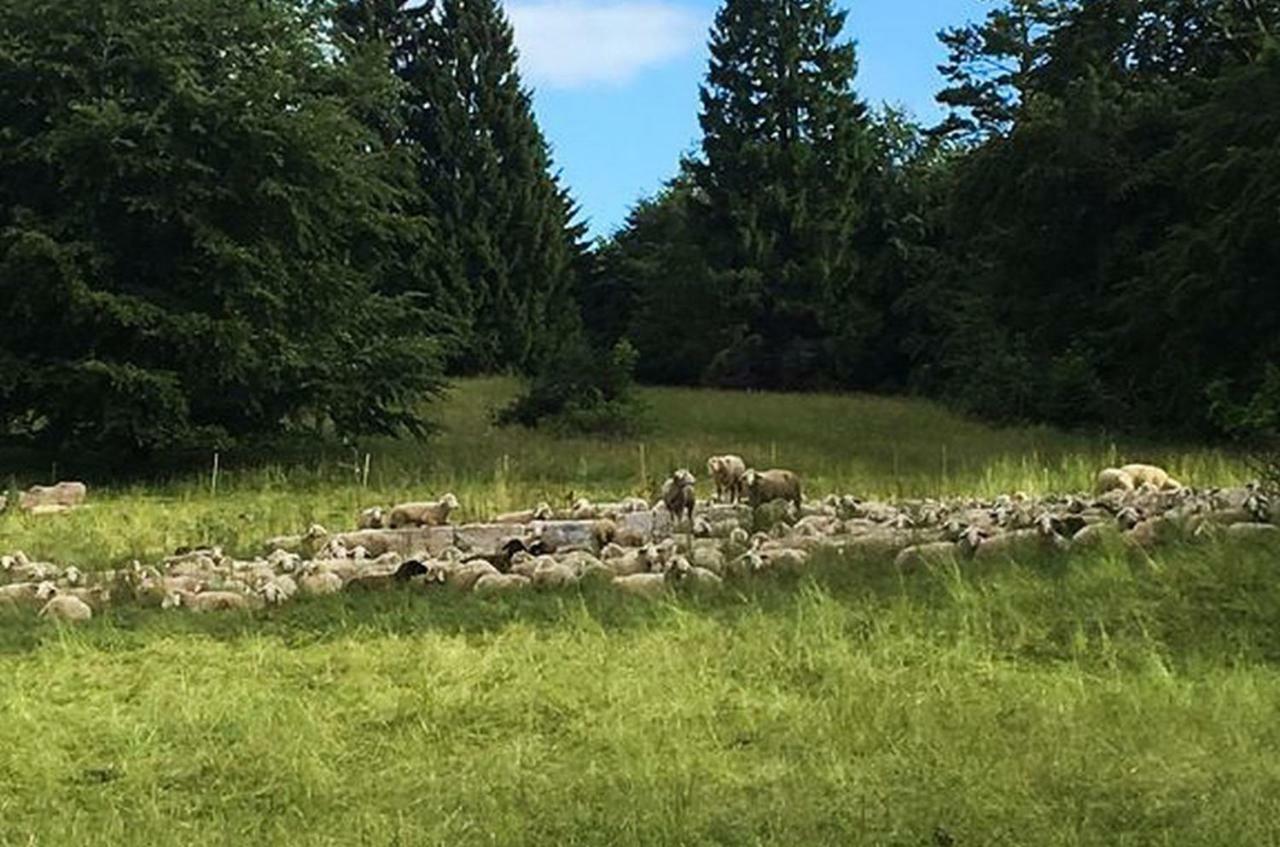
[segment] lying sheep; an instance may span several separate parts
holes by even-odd
[[[642,573],[626,576],[618,576],[613,579],[613,585],[626,593],[636,596],[652,599],[661,596],[666,592],[668,581],[666,575],[655,573]]]
[[[162,604],[162,609],[186,608],[194,612],[201,613],[220,611],[242,611],[260,608],[264,602],[261,598],[233,591],[210,591],[194,594],[181,591],[174,591],[167,594]]]
[[[707,462],[708,473],[715,485],[716,491],[716,499],[721,502],[725,502],[726,498],[732,503],[737,503],[743,493],[743,481],[747,468],[745,462],[740,456],[730,454],[710,457]]]
[[[386,516],[384,510],[380,507],[371,507],[361,511],[357,523],[357,528],[361,530],[370,529],[383,529],[386,522]]]
[[[13,606],[22,605],[35,606],[41,598],[37,594],[38,584],[30,582],[0,586],[0,606]]]
[[[440,501],[426,502],[406,503],[395,506],[391,511],[388,520],[388,528],[395,529],[408,526],[440,526],[446,524],[451,513],[459,508],[459,502],[453,493],[448,493]]]
[[[492,523],[511,524],[526,524],[538,521],[548,521],[554,519],[554,511],[550,505],[545,502],[541,502],[534,509],[502,514],[493,519]]]
[[[91,607],[77,596],[59,593],[51,598],[39,612],[40,617],[65,622],[82,622],[90,620],[94,614]]]
[[[328,571],[315,570],[302,574],[298,582],[299,592],[306,596],[324,596],[336,594],[342,590],[344,583],[342,578],[335,573]]]
[[[60,482],[53,486],[33,486],[26,491],[19,494],[18,505],[21,510],[34,514],[38,513],[43,509],[48,509],[48,513],[74,508],[83,504],[87,496],[87,486],[80,482]]]
[[[749,503],[753,509],[775,500],[784,500],[793,503],[797,511],[802,505],[802,488],[798,476],[791,471],[779,470],[757,471],[752,469],[745,472],[742,483]]]
[[[695,478],[687,469],[681,469],[674,472],[670,478],[664,483],[662,491],[662,502],[673,518],[678,522],[683,515],[692,525],[693,515],[696,503]]]
[[[1136,486],[1150,485],[1159,491],[1174,491],[1182,489],[1184,486],[1163,469],[1157,466],[1142,464],[1131,464],[1121,467],[1120,471],[1128,476]]]
[[[517,574],[507,574],[493,573],[483,575],[476,581],[472,590],[479,595],[488,596],[522,590],[530,586],[530,579]]]
[[[1129,492],[1135,490],[1136,484],[1132,477],[1122,469],[1116,468],[1107,468],[1099,472],[1096,481],[1096,491],[1100,494],[1105,494],[1115,491]]]

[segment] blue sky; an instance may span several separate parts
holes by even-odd
[[[506,0],[507,10],[515,26],[523,76],[533,90],[538,119],[554,150],[556,165],[590,223],[593,236],[607,234],[617,227],[634,201],[655,191],[674,174],[680,155],[698,144],[698,88],[706,69],[706,36],[719,2],[715,0]],[[848,34],[858,42],[860,66],[857,86],[864,99],[875,106],[886,101],[904,105],[919,117],[930,121],[939,114],[932,98],[941,83],[935,67],[946,57],[934,34],[942,28],[985,16],[990,0],[844,0],[850,12]]]

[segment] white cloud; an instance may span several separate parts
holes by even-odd
[[[598,84],[624,84],[641,71],[688,54],[697,48],[705,36],[706,23],[697,15],[672,3],[647,0],[510,0],[506,9],[514,26],[522,73],[532,83],[557,88],[572,88]]]

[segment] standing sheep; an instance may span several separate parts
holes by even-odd
[[[770,470],[761,472],[751,469],[744,474],[743,487],[748,497],[748,501],[752,508],[757,508],[763,504],[776,500],[785,500],[793,503],[798,510],[802,505],[802,491],[800,479],[795,473],[787,470]]]
[[[747,470],[745,462],[740,456],[729,454],[720,456],[714,456],[708,459],[707,468],[716,488],[716,500],[724,502],[727,494],[729,503],[737,503],[743,493],[743,479]]]
[[[695,490],[696,480],[692,473],[686,469],[676,471],[664,484],[662,491],[662,501],[672,518],[678,522],[682,516],[686,517],[692,526],[693,514],[696,503],[696,494]]]
[[[440,526],[447,523],[450,513],[459,508],[459,502],[453,493],[448,493],[440,501],[430,502],[406,503],[395,506],[391,511],[388,520],[389,528],[394,529],[409,526]]]

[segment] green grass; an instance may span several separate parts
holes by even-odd
[[[556,438],[517,429],[497,429],[488,424],[488,413],[511,397],[517,386],[506,379],[464,381],[439,412],[444,434],[429,442],[375,440],[365,448],[372,458],[368,490],[359,487],[353,469],[361,457],[324,447],[305,457],[274,460],[257,454],[222,456],[218,495],[210,493],[209,470],[117,488],[89,473],[92,507],[54,520],[0,515],[0,548],[20,548],[31,554],[70,559],[84,567],[126,564],[133,558],[154,559],[180,546],[215,543],[241,553],[256,553],[263,538],[302,530],[316,521],[331,530],[352,526],[360,507],[408,499],[428,499],[452,490],[463,503],[462,521],[531,506],[542,500],[567,506],[578,494],[600,499],[632,494],[653,495],[667,472],[685,465],[704,478],[707,456],[736,451],[758,467],[785,466],[802,474],[809,496],[834,492],[886,497],[1086,490],[1100,466],[1131,461],[1154,461],[1189,483],[1208,485],[1243,480],[1247,472],[1240,460],[1217,450],[1069,435],[1046,428],[996,429],[955,416],[935,404],[916,400],[860,396],[784,395],[661,389],[644,391],[654,427],[641,439],[622,442]],[[80,470],[73,456],[59,457],[59,476],[75,478]],[[14,475],[17,486],[49,481],[28,471]]]
[[[882,560],[825,560],[803,577],[740,582],[718,597],[679,595],[651,604],[599,589],[488,600],[445,593],[341,596],[248,615],[195,616],[119,606],[80,629],[60,629],[24,612],[0,612],[0,845],[701,845],[1262,845],[1280,843],[1280,549],[1224,544],[1140,554],[1123,551],[899,575]],[[602,496],[642,490],[675,463],[699,466],[707,453],[732,450],[800,470],[813,488],[883,495],[1085,488],[1094,466],[1113,457],[1158,459],[1199,485],[1241,479],[1242,467],[1217,452],[1095,441],[1042,430],[992,430],[913,401],[650,391],[660,428],[645,440],[649,483],[641,480],[638,447],[488,430],[483,412],[512,389],[506,381],[467,382],[443,412],[449,432],[431,445],[377,444],[370,491],[349,483],[334,458],[251,467],[234,457],[216,498],[195,478],[95,491],[92,509],[42,522],[0,517],[0,546],[93,566],[206,540],[248,546],[265,534],[318,520],[338,525],[363,503],[453,488],[474,514],[579,492]]]

